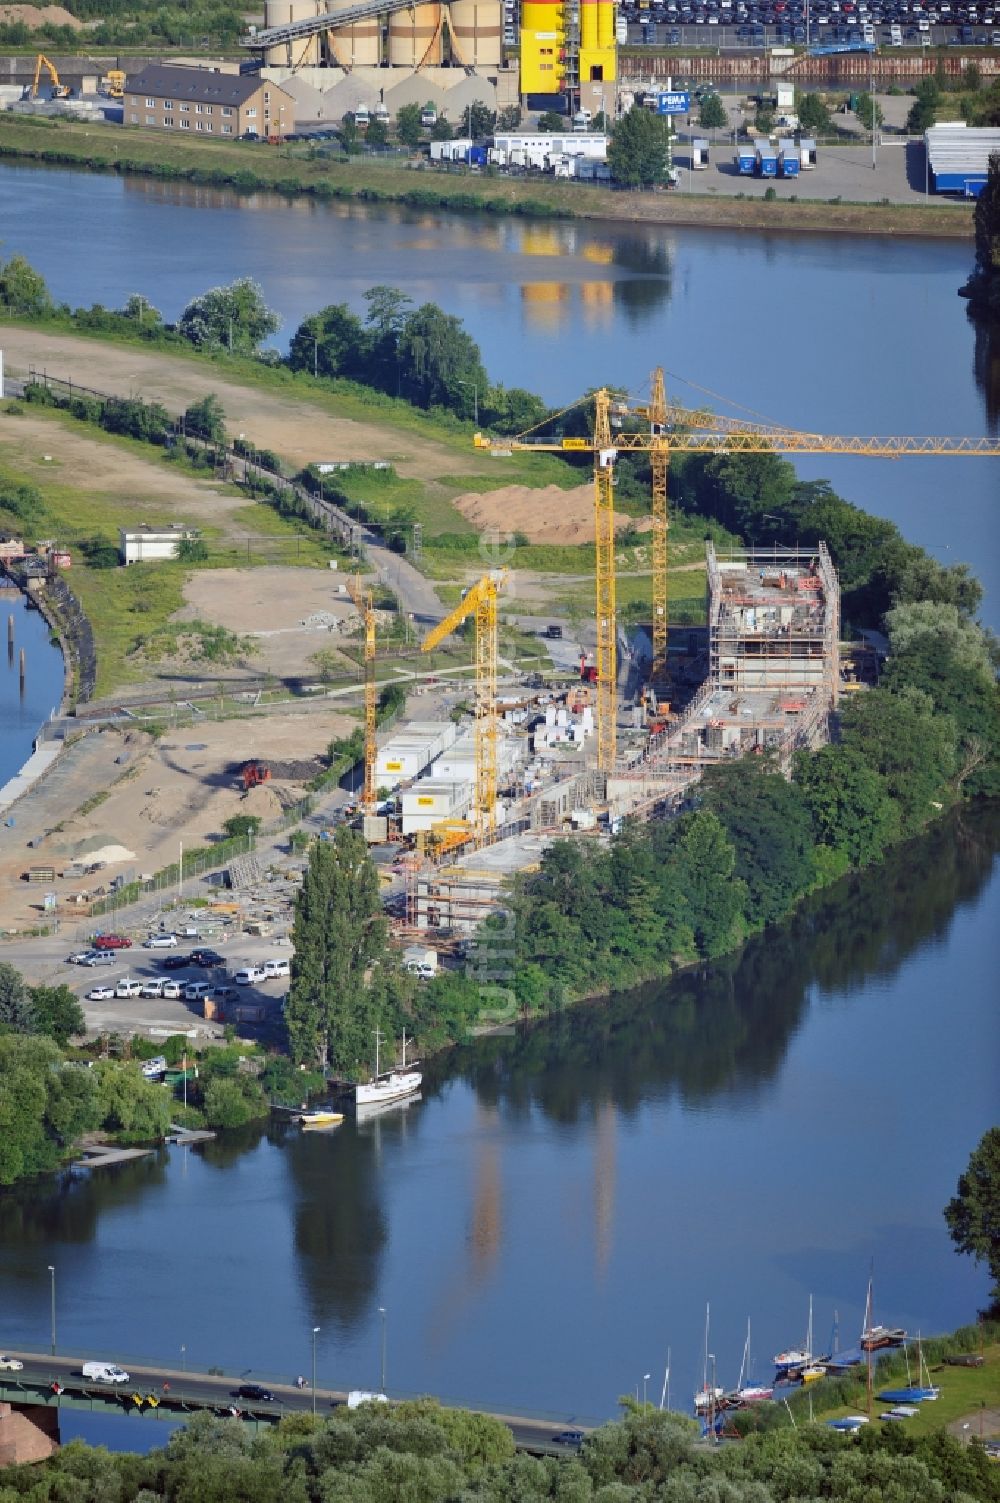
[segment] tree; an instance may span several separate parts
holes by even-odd
[[[197,346],[217,350],[226,349],[243,355],[256,355],[265,339],[277,332],[281,323],[280,317],[265,305],[261,286],[248,276],[227,285],[213,288],[191,301],[183,311],[177,325],[178,332]]]
[[[30,1033],[35,1031],[33,1025],[33,1012],[29,989],[22,975],[12,966],[5,962],[0,962],[0,1031],[6,1030],[16,1033]]]
[[[266,1098],[258,1082],[251,1077],[239,1077],[229,1078],[221,1076],[208,1081],[204,1093],[205,1120],[210,1127],[223,1129],[240,1127],[257,1118],[267,1115],[269,1108]]]
[[[461,320],[428,302],[407,317],[399,333],[397,347],[397,374],[400,394],[420,407],[443,406],[465,417],[473,417],[477,391],[486,394],[488,379],[477,344],[463,328]]]
[[[296,966],[285,1013],[292,1053],[295,1060],[356,1074],[372,1052],[372,1031],[377,1021],[370,968],[385,957],[386,927],[381,908],[378,877],[361,835],[341,825],[330,840],[314,844],[297,901],[293,930]]]
[[[759,105],[755,111],[754,129],[757,134],[765,137],[770,135],[774,128],[774,112],[769,106]]]
[[[171,1105],[170,1096],[160,1085],[144,1078],[134,1065],[111,1060],[96,1061],[92,1072],[96,1083],[96,1101],[101,1125],[107,1130],[117,1132],[134,1141],[158,1141],[164,1137],[169,1126]]]
[[[822,96],[816,91],[804,91],[797,96],[796,108],[801,128],[820,134],[828,132],[831,127],[830,112]]]
[[[817,842],[843,854],[845,862],[856,870],[877,862],[899,834],[899,812],[891,798],[884,778],[868,764],[856,749],[840,745],[829,745],[814,753],[802,752],[796,758],[795,782],[801,789],[810,813]]]
[[[123,317],[136,322],[145,330],[151,332],[162,327],[163,323],[162,313],[143,296],[138,294],[131,294],[121,312]]]
[[[987,181],[976,202],[974,214],[976,257],[974,272],[965,290],[970,298],[970,308],[975,314],[1000,322],[1000,153],[991,153]]]
[[[262,821],[259,816],[243,814],[236,814],[226,819],[222,825],[227,838],[237,838],[249,835],[255,835],[259,829]]]
[[[48,1038],[0,1035],[0,1185],[10,1185],[21,1179],[53,1169],[80,1134],[99,1125],[94,1074],[79,1065],[62,1063],[56,1044]]]
[[[936,112],[940,102],[941,89],[936,79],[930,77],[920,80],[915,89],[915,101],[908,114],[905,127],[909,135],[921,135],[935,123]]]
[[[435,141],[448,141],[452,139],[454,133],[451,125],[443,113],[438,115],[433,124],[430,131],[431,139]]]
[[[763,927],[785,916],[797,898],[814,882],[812,824],[802,791],[787,782],[764,758],[710,768],[700,784],[700,802],[717,816],[735,850],[734,874],[747,884],[746,918],[752,927]]]
[[[224,444],[226,439],[225,412],[220,400],[215,394],[211,393],[188,406],[184,414],[184,428],[186,432],[215,444]]]
[[[488,106],[480,101],[475,101],[466,112],[466,123],[470,136],[474,139],[479,140],[494,133],[496,127],[496,115]]]
[[[0,304],[13,313],[31,317],[41,317],[52,311],[52,301],[44,279],[22,255],[14,255],[5,263],[0,263]]]
[[[863,92],[859,95],[855,113],[857,118],[867,131],[871,131],[881,126],[884,120],[884,115],[881,107],[873,96],[867,92]]]
[[[728,116],[721,97],[713,91],[703,96],[701,103],[699,115],[699,125],[706,129],[713,129],[724,128],[728,126]]]
[[[522,120],[522,113],[520,107],[516,105],[509,105],[499,111],[497,118],[497,128],[502,131],[512,131],[518,129]]]
[[[936,713],[931,697],[917,688],[905,687],[896,692],[881,687],[856,696],[841,712],[842,744],[857,751],[868,765],[884,777],[889,793],[899,808],[901,833],[905,836],[917,832],[951,796],[947,785],[956,768],[956,729],[950,718]]]
[[[546,110],[540,114],[536,123],[536,129],[542,133],[550,133],[565,129],[567,122],[564,116],[553,110]]]
[[[748,897],[746,883],[734,876],[736,852],[720,820],[708,810],[700,810],[682,818],[677,849],[681,868],[681,884],[687,906],[692,933],[699,953],[707,958],[714,958],[732,948],[743,937],[744,911]]]
[[[82,1035],[86,1029],[85,1016],[76,997],[64,983],[56,986],[37,986],[30,989],[30,1007],[32,1018],[32,1031],[50,1037],[59,1045],[65,1046],[71,1037]]]
[[[342,147],[348,155],[358,150],[360,138],[360,130],[353,112],[346,112],[342,119],[339,136]]]
[[[399,380],[397,368],[397,349],[399,337],[411,299],[399,289],[380,284],[366,290],[364,297],[367,307],[365,323],[368,337],[367,382],[394,395],[399,393]]]
[[[396,115],[396,133],[399,140],[402,144],[415,148],[420,143],[422,131],[421,122],[421,109],[419,105],[412,103],[401,106]]]
[[[956,1194],[943,1211],[949,1230],[958,1251],[986,1264],[993,1282],[991,1297],[995,1303],[1000,1304],[1000,1127],[993,1127],[987,1131],[970,1157],[967,1169],[959,1178]]]
[[[388,129],[386,124],[382,119],[374,118],[370,122],[367,128],[365,137],[366,145],[370,147],[385,147],[388,143]]]
[[[293,335],[287,360],[289,368],[328,377],[344,377],[350,379],[364,379],[368,368],[369,340],[361,320],[345,303],[328,306],[306,318]]]
[[[665,118],[653,115],[645,109],[632,108],[615,124],[608,147],[608,159],[613,180],[620,185],[635,188],[647,188],[659,185],[665,182],[669,155],[669,125]]]

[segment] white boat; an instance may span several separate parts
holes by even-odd
[[[748,1317],[746,1338],[738,1382],[735,1390],[727,1396],[727,1403],[733,1407],[741,1407],[770,1400],[773,1396],[773,1387],[745,1382],[750,1370],[750,1321]]]
[[[776,1354],[774,1358],[775,1367],[778,1373],[785,1373],[809,1366],[813,1360],[812,1348],[813,1334],[813,1302],[810,1294],[809,1307],[809,1316],[805,1349],[792,1349]]]
[[[420,1089],[422,1082],[422,1075],[420,1071],[406,1065],[406,1037],[404,1032],[402,1041],[403,1057],[402,1067],[379,1072],[379,1047],[381,1040],[380,1032],[375,1029],[375,1073],[372,1079],[355,1087],[355,1103],[358,1108],[390,1103],[411,1095]]]

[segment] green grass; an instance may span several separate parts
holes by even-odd
[[[982,1406],[995,1410],[1000,1408],[1000,1344],[985,1347],[983,1368],[966,1368],[943,1365],[930,1368],[932,1385],[940,1387],[939,1399],[917,1406],[917,1414],[901,1422],[908,1433],[923,1435],[937,1430],[958,1419],[969,1419],[971,1434],[978,1435],[977,1416]],[[866,1395],[865,1378],[862,1372],[858,1386],[857,1403],[822,1411],[824,1420],[852,1413],[865,1413]],[[879,1378],[873,1385],[873,1424],[878,1423],[877,1415],[892,1405],[879,1402],[877,1395],[880,1389],[900,1387],[899,1379]],[[916,1382],[915,1355],[911,1357],[911,1368]]]

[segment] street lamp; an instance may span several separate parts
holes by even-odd
[[[180,1350],[182,1365],[182,1371],[186,1373],[186,1345],[182,1343]]]
[[[381,1317],[381,1351],[380,1374],[380,1391],[384,1396],[386,1387],[386,1367],[387,1313],[385,1307],[379,1307],[378,1312]]]
[[[315,1418],[316,1413],[317,1365],[316,1338],[320,1331],[320,1327],[312,1327],[312,1413]]]
[[[56,1334],[56,1273],[54,1265],[48,1265],[48,1270],[50,1274],[50,1302],[51,1328],[51,1354],[55,1356],[57,1343]]]
[[[647,1384],[651,1375],[647,1373],[643,1375],[643,1398],[642,1400],[644,1410],[647,1403]]]
[[[479,421],[478,408],[478,385],[475,381],[460,380],[456,383],[462,386],[471,386],[474,393],[474,423],[478,426]]]

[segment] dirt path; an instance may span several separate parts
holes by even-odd
[[[316,460],[391,461],[401,475],[431,481],[456,469],[455,451],[416,434],[395,432],[387,426],[338,417],[294,393],[285,395],[238,384],[206,361],[204,368],[163,351],[146,351],[32,329],[5,328],[2,341],[10,374],[26,373],[29,365],[97,390],[161,401],[171,413],[180,413],[195,400],[214,392],[225,409],[229,433],[242,433],[262,448],[270,449],[298,468]],[[472,455],[460,468],[472,472],[480,467]]]

